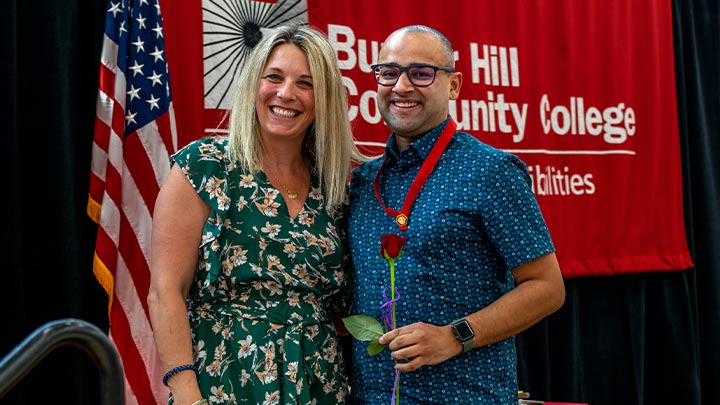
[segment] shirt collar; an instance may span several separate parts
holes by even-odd
[[[424,134],[423,134],[410,144],[408,147],[415,149],[419,156],[426,159],[445,127],[449,123],[450,115],[440,124]],[[395,133],[393,132],[388,140],[386,147],[386,157],[397,160],[399,157],[399,153],[395,139]]]

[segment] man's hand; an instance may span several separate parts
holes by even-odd
[[[406,372],[415,370],[422,366],[438,364],[462,352],[462,345],[454,336],[450,325],[440,326],[419,322],[397,328],[379,337],[379,343],[387,345],[391,352],[392,359],[399,360],[396,369],[402,372]]]

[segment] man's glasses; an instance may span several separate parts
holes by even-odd
[[[375,79],[378,84],[384,86],[392,86],[396,84],[403,72],[406,72],[409,80],[412,85],[419,87],[425,87],[433,85],[438,69],[450,73],[454,72],[454,68],[450,67],[441,67],[425,64],[413,64],[403,67],[394,63],[387,63],[385,64],[375,64],[370,66],[374,73]]]

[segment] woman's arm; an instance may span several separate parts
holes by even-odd
[[[198,258],[198,248],[201,242],[202,230],[211,209],[198,195],[178,165],[174,165],[161,188],[156,201],[153,218],[151,257],[151,280],[148,298],[149,311],[158,354],[165,372],[175,367],[193,363],[192,344],[189,322],[187,317],[186,298],[195,274]],[[201,398],[195,374],[190,370],[177,373],[167,381],[176,404],[190,404]]]

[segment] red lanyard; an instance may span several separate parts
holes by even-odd
[[[377,198],[383,208],[388,215],[394,218],[401,231],[406,230],[408,226],[410,209],[418,194],[452,138],[457,126],[451,117],[448,123],[423,163],[411,185],[402,207],[400,211],[389,208],[383,203],[379,190],[379,177],[388,155],[386,155],[374,179],[374,190]]]

